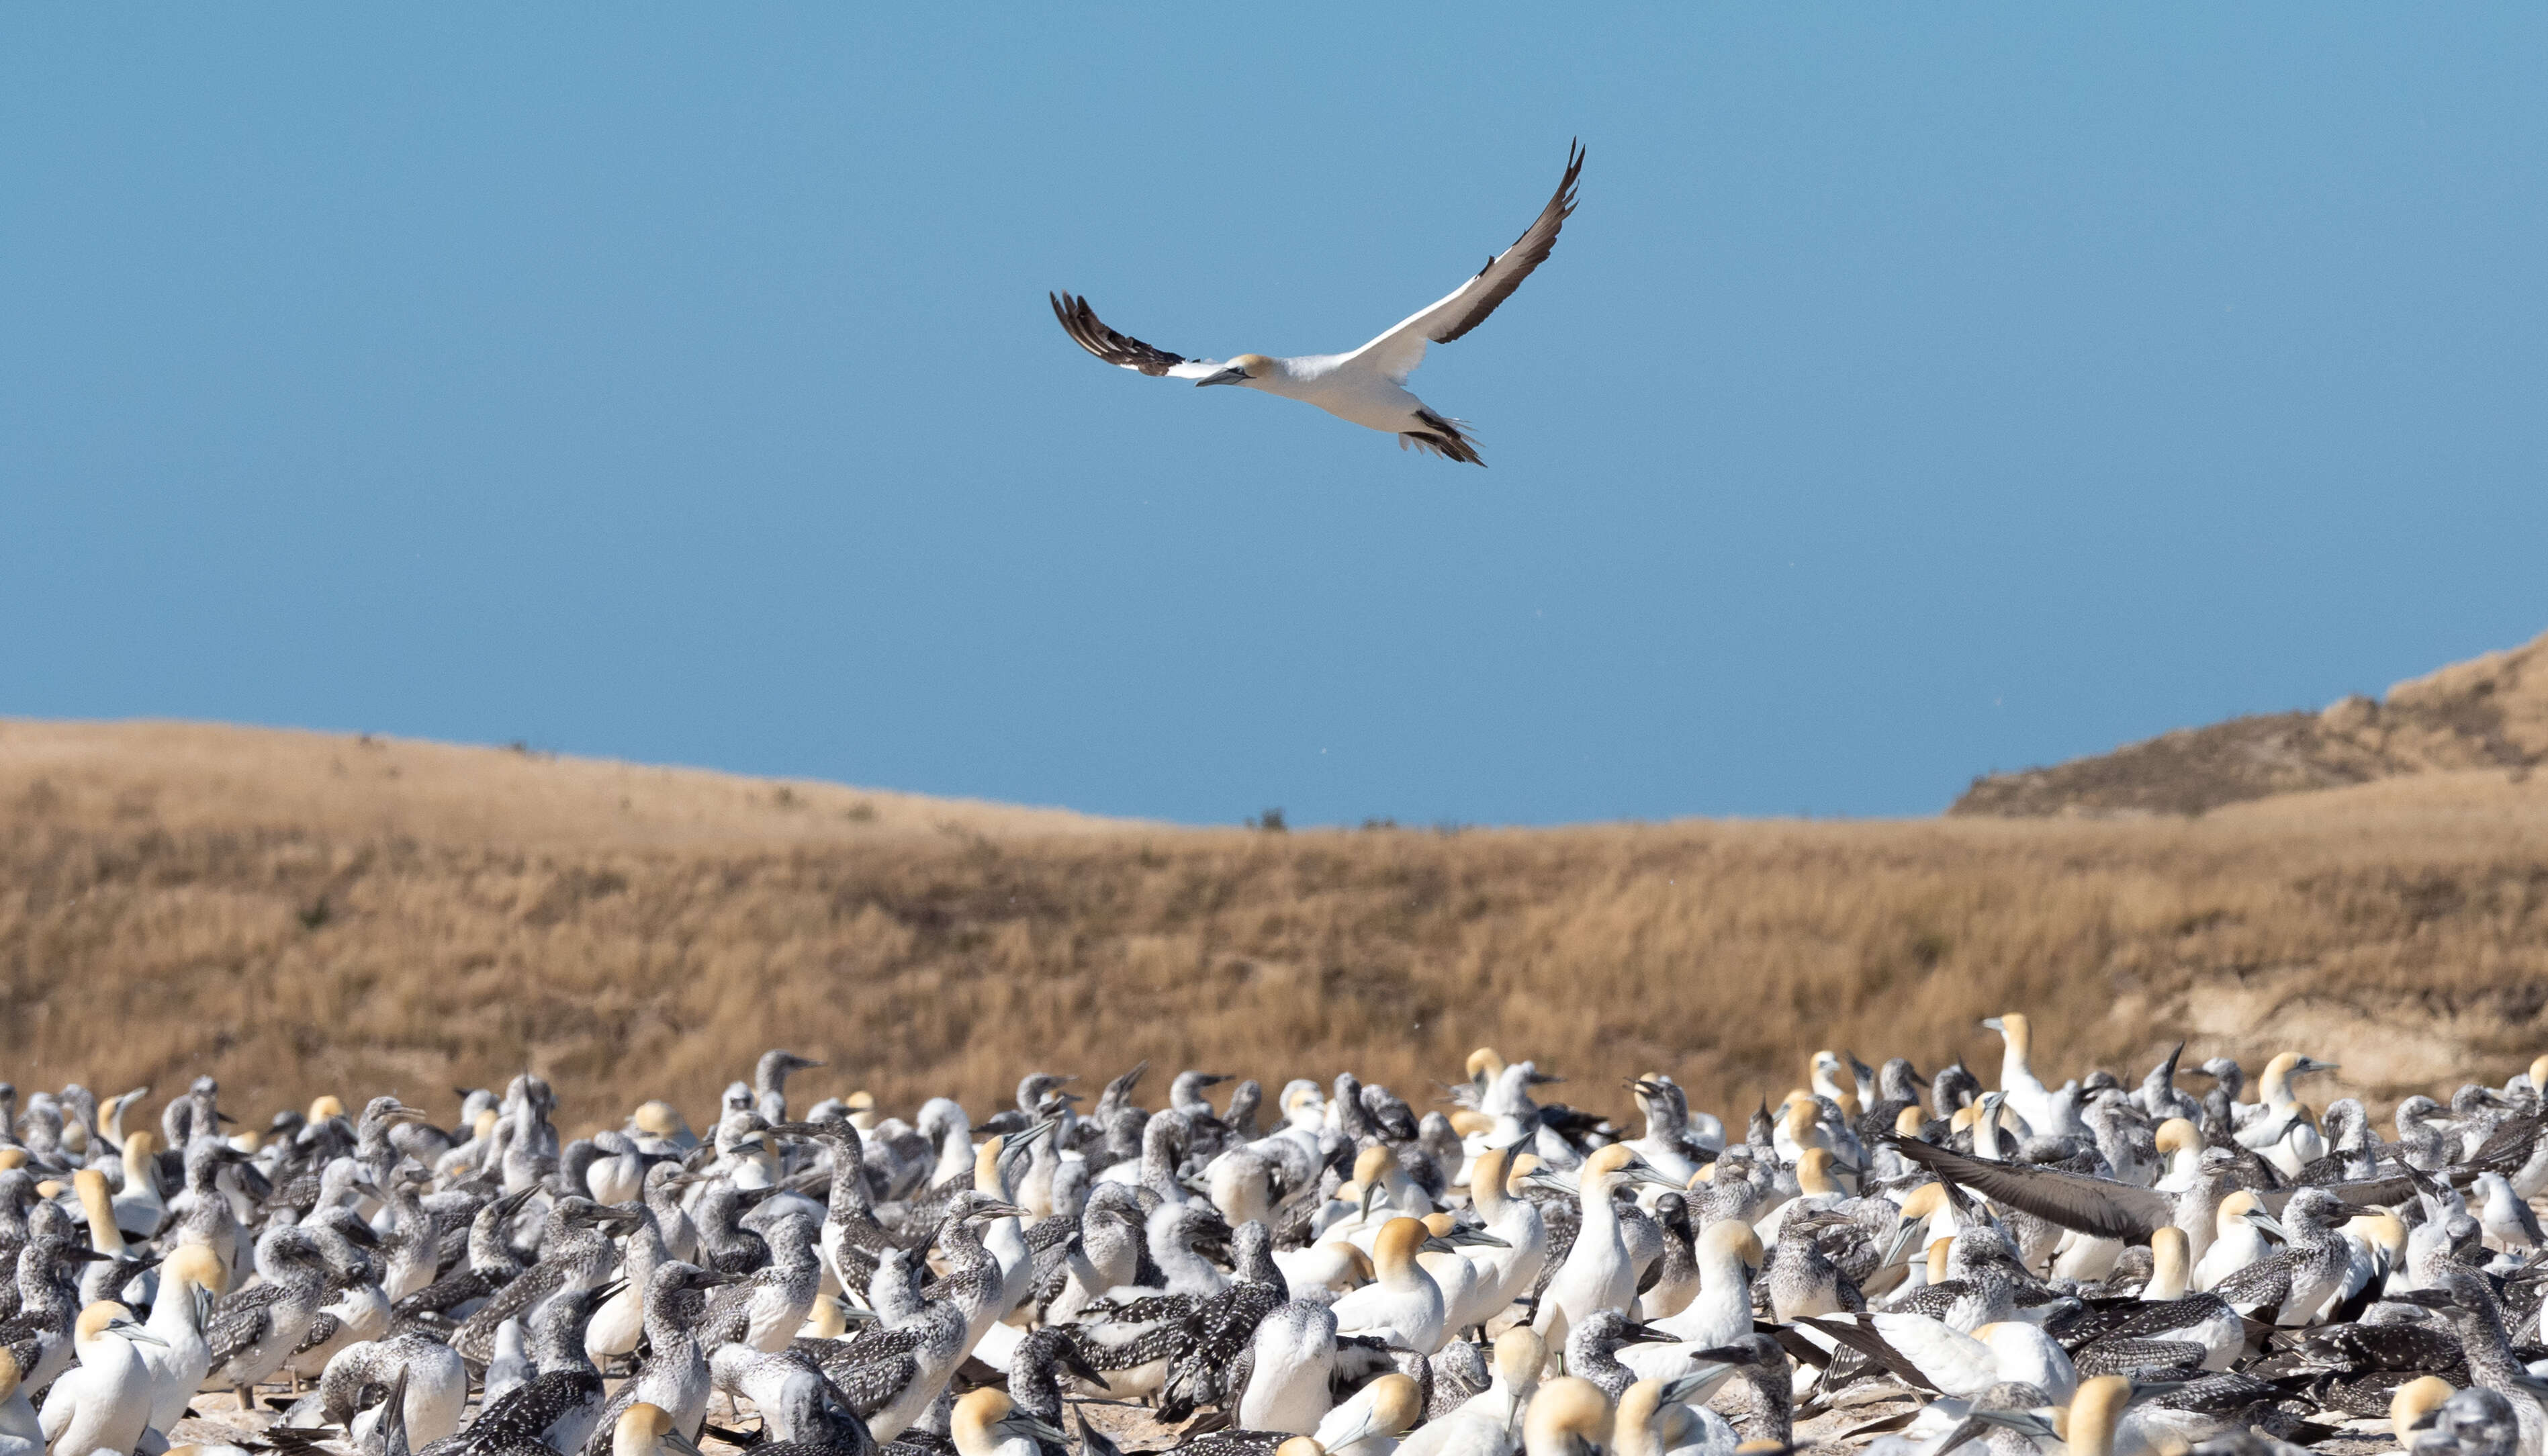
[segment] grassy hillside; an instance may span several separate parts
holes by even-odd
[[[2548,1039],[2548,777],[2467,769],[2261,800],[2193,819],[1677,824],[1481,832],[1187,830],[858,790],[398,741],[199,726],[0,722],[0,1074],[27,1088],[76,1078],[107,1094],[146,1081],[163,1097],[209,1068],[240,1111],[385,1085],[448,1114],[450,1089],[539,1068],[566,1093],[571,1126],[611,1118],[649,1094],[702,1110],[770,1045],[830,1058],[807,1092],[870,1088],[894,1108],[937,1090],[995,1105],[1029,1067],[1106,1077],[1138,1058],[1272,1077],[1353,1068],[1419,1099],[1481,1043],[1565,1073],[1579,1105],[1624,1109],[1623,1077],[1667,1069],[1720,1110],[1785,1091],[1816,1046],[1996,1062],[1978,1017],[2015,1008],[2036,1014],[2042,1063],[2144,1062],[2177,1037],[2250,1057],[2290,1045],[2344,1061],[2347,1088],[2383,1097],[2526,1065]]]
[[[2548,763],[2548,633],[2520,647],[2480,656],[2392,686],[2380,700],[2352,694],[2321,710],[2254,715],[2169,733],[2105,754],[2053,766],[1977,778],[1949,811],[1952,815],[2047,816],[2059,815],[2199,814],[2228,804],[2400,777],[2482,769],[2523,773]]]

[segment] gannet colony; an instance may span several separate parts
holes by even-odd
[[[2286,1052],[2254,1079],[2226,1057],[2047,1083],[2012,1013],[1996,1077],[1822,1051],[1779,1106],[1707,1116],[1666,1075],[1546,1102],[1554,1075],[1482,1047],[1455,1084],[1397,1092],[1345,1075],[1264,1089],[1198,1071],[1096,1083],[1038,1069],[996,1113],[940,1097],[893,1117],[864,1094],[791,1103],[789,1074],[819,1063],[774,1049],[699,1122],[659,1100],[586,1138],[562,1137],[542,1078],[461,1093],[454,1128],[392,1095],[235,1122],[205,1077],[139,1127],[144,1088],[103,1101],[77,1085],[7,1099],[0,1144],[0,1456],[259,1449],[396,1456],[693,1456],[707,1440],[780,1456],[1108,1456],[1175,1448],[1199,1456],[1767,1456],[1820,1444],[1905,1456],[2409,1449],[2431,1456],[2541,1456],[2548,1350],[2540,1347],[2541,1229],[2527,1203],[2548,1181],[2540,1093],[2548,1057],[2503,1084],[2401,1103],[2386,1138],[2358,1100],[2307,1101],[2318,1059]]]

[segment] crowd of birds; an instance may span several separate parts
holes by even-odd
[[[2387,1139],[2358,1101],[2304,1102],[2310,1055],[2276,1056],[2254,1086],[2230,1059],[2047,1085],[2031,1067],[2026,1019],[2007,1015],[1996,1091],[1958,1062],[1933,1074],[1825,1050],[1774,1113],[1765,1100],[1735,1138],[1661,1074],[1628,1084],[1635,1121],[1539,1100],[1554,1077],[1482,1048],[1428,1110],[1351,1076],[1288,1083],[1268,1107],[1260,1084],[1186,1070],[1149,1111],[1138,1066],[1085,1096],[1055,1072],[1026,1076],[1012,1106],[978,1123],[950,1098],[884,1119],[864,1093],[791,1109],[788,1075],[817,1062],[774,1049],[729,1090],[705,1138],[670,1104],[647,1102],[618,1130],[562,1139],[542,1078],[463,1093],[456,1129],[389,1095],[351,1115],[335,1097],[244,1130],[201,1078],[148,1130],[126,1125],[146,1089],[102,1102],[78,1086],[6,1101],[0,1160],[0,1456],[273,1450],[300,1456],[695,1456],[706,1437],[775,1456],[1120,1456],[1126,1442],[1205,1456],[1774,1456],[1800,1448],[1799,1423],[1877,1455],[2269,1455],[2340,1436],[2434,1456],[2542,1456],[2548,1352],[2536,1344],[2548,1256],[2526,1200],[2548,1182],[2538,1064],[2505,1083],[2399,1105]],[[170,1445],[181,1418],[229,1410],[228,1445]]]

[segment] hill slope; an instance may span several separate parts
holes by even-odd
[[[2548,760],[2548,634],[2521,647],[2477,658],[2393,686],[2383,700],[2351,695],[2321,711],[2247,716],[2201,728],[2179,730],[2100,756],[1979,779],[1950,808],[1950,814],[2023,817],[2067,814],[2198,814],[2225,804],[2401,776],[2492,768],[2519,774]]]
[[[1194,830],[479,749],[218,727],[0,722],[0,1074],[24,1086],[177,1087],[208,1068],[244,1110],[387,1085],[447,1114],[449,1090],[535,1067],[557,1080],[574,1123],[612,1119],[641,1096],[674,1095],[696,1116],[770,1045],[828,1058],[810,1092],[871,1088],[891,1107],[953,1089],[978,1109],[1000,1104],[1028,1066],[1105,1077],[1139,1058],[1272,1077],[1354,1069],[1420,1100],[1479,1044],[1540,1058],[1583,1106],[1624,1109],[1623,1077],[1669,1070],[1721,1110],[1783,1094],[1818,1046],[1995,1063],[1980,1016],[2032,1010],[2045,1059],[2139,1062],[2190,1032],[2201,1048],[2258,1057],[2288,1042],[2345,1062],[2352,1087],[2385,1096],[2526,1065],[2548,1035],[2548,778],[2515,786],[2490,769],[2247,803],[2190,822],[1694,823],[1469,833]]]

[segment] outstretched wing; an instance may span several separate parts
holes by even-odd
[[[1964,1155],[1950,1149],[1905,1138],[1887,1138],[1888,1144],[1941,1178],[2057,1226],[2093,1236],[2141,1241],[2174,1219],[2174,1202],[2169,1196],[2119,1182],[2047,1167],[2016,1165]]]
[[[1368,361],[1393,381],[1402,385],[1422,360],[1428,343],[1454,341],[1484,321],[1550,253],[1563,225],[1576,207],[1578,180],[1586,154],[1578,141],[1570,144],[1570,159],[1558,188],[1540,214],[1515,242],[1453,293],[1396,325],[1348,357]]]
[[[1085,299],[1065,293],[1048,297],[1056,317],[1067,334],[1087,352],[1109,363],[1155,377],[1202,379],[1220,371],[1224,366],[1218,361],[1186,358],[1116,331],[1099,319]]]

